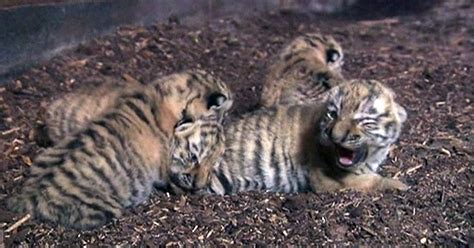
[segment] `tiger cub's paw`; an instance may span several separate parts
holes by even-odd
[[[393,190],[406,191],[411,188],[410,187],[404,183],[399,180],[390,178],[382,178],[379,188],[381,190]]]

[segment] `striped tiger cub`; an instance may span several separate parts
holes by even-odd
[[[203,188],[208,184],[212,170],[216,164],[220,163],[221,157],[224,152],[225,144],[224,130],[222,124],[225,111],[216,111],[193,122],[186,123],[180,126],[175,129],[173,145],[171,149],[173,161],[170,166],[170,190],[176,193],[192,192]],[[232,101],[227,101],[221,106],[224,110],[230,108]]]
[[[365,192],[389,189],[407,190],[407,186],[398,180],[380,176],[376,171],[385,158],[391,145],[398,139],[403,123],[406,119],[406,113],[403,107],[396,103],[392,91],[377,81],[369,80],[353,80],[335,87],[328,92],[324,101],[308,105],[276,106],[272,108],[261,109],[246,115],[225,127],[225,149],[220,160],[210,164],[214,168],[208,180],[209,185],[194,190],[201,189],[201,193],[232,194],[240,191],[263,190],[275,192],[334,191],[344,189],[353,189]],[[182,166],[183,161],[174,157],[171,167]],[[181,154],[185,155],[191,150],[185,146],[181,146],[184,150]],[[187,182],[197,181],[197,179],[187,180]],[[223,131],[216,127],[216,132]],[[215,151],[222,152],[221,148]],[[220,144],[214,144],[217,148]]]
[[[139,82],[126,84],[110,81],[96,87],[83,89],[69,94],[52,102],[48,108],[45,122],[48,130],[48,136],[55,144],[70,134],[72,134],[86,127],[89,122],[93,119],[99,117],[110,108],[115,105],[123,90],[127,88],[142,87]],[[190,70],[180,73],[176,73],[156,79],[149,84],[160,87],[163,91],[165,97],[164,102],[171,105],[176,105],[176,110],[182,109],[187,105],[188,116],[183,116],[183,118],[189,118],[193,117],[192,111],[199,111],[199,104],[193,104],[194,98],[201,100],[199,97],[207,98],[209,105],[220,104],[226,99],[230,99],[230,91],[224,83],[205,72],[201,70]]]
[[[121,91],[113,104],[97,118],[93,118],[86,126],[63,139],[54,146],[39,154],[29,172],[28,176],[19,190],[19,194],[11,198],[8,203],[9,208],[18,212],[28,212],[38,219],[80,229],[89,229],[103,225],[113,218],[121,217],[124,208],[136,206],[146,200],[155,186],[165,186],[169,181],[168,174],[170,158],[170,148],[175,130],[193,118],[197,119],[215,111],[226,112],[230,107],[228,102],[230,93],[221,81],[201,71],[190,71],[174,75],[158,80],[164,84],[158,83],[126,88]]]
[[[343,52],[341,46],[332,37],[314,33],[310,33],[297,37],[285,46],[275,59],[275,63],[271,65],[264,83],[260,102],[262,106],[269,107],[278,104],[301,104],[310,103],[321,99],[323,93],[342,82],[341,67],[343,63]]]

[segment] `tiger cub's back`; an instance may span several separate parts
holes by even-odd
[[[45,122],[48,130],[49,137],[55,144],[62,139],[83,129],[94,119],[98,118],[112,107],[117,101],[122,91],[128,89],[144,87],[145,86],[136,81],[132,81],[128,80],[128,82],[107,80],[104,84],[91,88],[84,88],[53,101],[47,110],[47,114]],[[159,87],[165,97],[164,102],[170,109],[176,109],[178,112],[184,110],[181,103],[184,99],[190,99],[186,106],[186,110],[184,118],[197,118],[204,109],[214,105],[222,104],[225,100],[231,100],[232,96],[230,91],[224,82],[208,73],[201,70],[187,70],[187,71],[172,74],[158,78],[148,84],[155,87]],[[198,100],[200,96],[207,98],[207,104],[198,104]]]
[[[327,36],[315,33],[309,33],[297,37],[284,47],[276,57],[274,62],[270,67],[262,89],[261,101],[261,105],[268,107],[277,104],[301,104],[310,103],[321,99],[323,93],[342,82],[341,67],[343,63],[343,52],[341,46],[331,36]]]
[[[286,193],[308,191],[308,185],[307,168],[298,165],[306,164],[304,156],[300,155],[303,144],[299,138],[307,127],[313,108],[302,106],[280,106],[269,108],[264,108],[245,115],[225,126],[225,134],[226,140],[225,152],[220,163],[214,169],[209,187],[207,189],[209,193],[230,194],[245,191],[261,190]]]
[[[81,89],[73,93],[70,93],[52,102],[47,109],[45,122],[48,130],[48,136],[55,144],[67,136],[83,129],[92,119],[100,117],[105,111],[115,104],[115,102],[123,88],[130,87],[132,85],[126,85],[121,82],[106,81],[105,83],[93,88]]]

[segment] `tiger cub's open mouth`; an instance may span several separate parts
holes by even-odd
[[[346,148],[336,144],[335,150],[336,149],[337,164],[343,168],[348,168],[356,164],[365,159],[367,153],[367,149],[363,148],[357,148],[353,150]]]

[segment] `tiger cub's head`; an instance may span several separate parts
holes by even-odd
[[[306,57],[328,66],[330,70],[340,71],[343,64],[343,57],[344,57],[341,45],[331,36],[317,33],[307,33],[296,38],[283,48],[283,49],[279,55],[280,60],[288,62],[292,61],[296,62],[299,56],[306,54],[311,55]]]
[[[209,114],[198,119],[193,122],[184,123],[175,128],[174,139],[172,145],[172,159],[169,172],[171,183],[184,191],[191,191],[201,189],[208,184],[212,170],[217,163],[218,165],[225,148],[225,138],[222,124],[225,110],[219,109],[212,107]],[[230,108],[230,104],[226,102],[223,107]]]
[[[283,104],[292,103],[299,104],[320,99],[323,93],[341,82],[342,77],[341,72],[341,67],[343,63],[343,54],[342,47],[333,37],[315,33],[310,33],[299,36],[286,45],[278,55],[274,62],[269,68],[268,74],[262,90],[262,97],[261,102],[263,106],[270,106],[279,103]]]
[[[405,109],[396,102],[394,98],[394,93],[388,88],[379,82],[374,80],[353,80],[332,89],[326,96],[327,110],[320,124],[322,133],[321,138],[322,144],[329,146],[334,154],[331,156],[336,164],[340,167],[347,170],[352,170],[357,168],[361,165],[367,166],[370,170],[375,171],[383,161],[389,151],[390,145],[394,143],[398,138],[400,134],[402,126],[407,117]]]
[[[164,105],[175,112],[174,115],[180,116],[179,121],[176,126],[186,122],[191,122],[198,119],[203,115],[207,115],[218,110],[221,111],[223,110],[228,111],[232,103],[232,95],[230,90],[223,81],[204,70],[187,70],[180,73],[176,73],[157,79],[151,83],[164,97]]]

